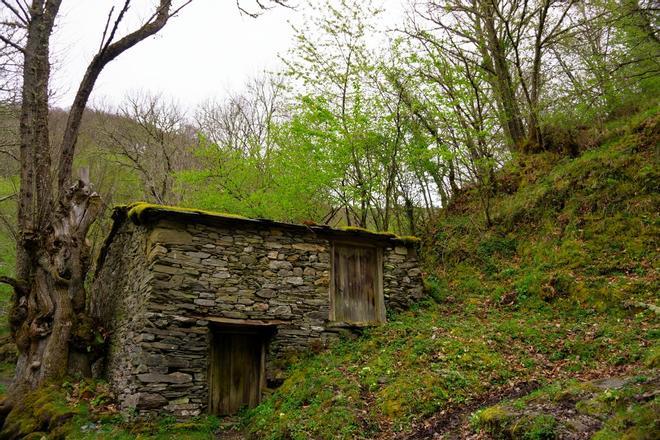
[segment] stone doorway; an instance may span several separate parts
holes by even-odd
[[[237,413],[241,408],[246,407],[252,408],[260,402],[262,391],[265,385],[265,358],[268,335],[262,329],[245,326],[212,326],[211,331],[209,358],[209,413],[217,415],[231,415]]]

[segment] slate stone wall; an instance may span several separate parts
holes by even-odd
[[[115,237],[96,285],[122,296],[112,322],[113,328],[122,329],[114,334],[108,364],[109,380],[117,387],[124,407],[134,407],[142,414],[164,410],[178,416],[193,416],[205,411],[208,399],[207,369],[210,329],[215,325],[213,319],[277,321],[277,328],[268,345],[266,372],[268,385],[276,385],[284,379],[284,370],[294,355],[302,350],[323,348],[345,329],[328,322],[331,245],[329,237],[278,228],[228,225],[224,227],[160,221],[149,229],[133,226],[128,222]],[[388,241],[383,247],[385,304],[388,311],[404,309],[422,296],[422,281],[415,250],[402,244],[395,245]],[[125,279],[117,287],[105,281],[111,272]],[[132,270],[127,270],[125,258],[137,262]],[[132,315],[122,314],[127,307],[133,307]],[[142,257],[135,254],[138,248],[144,249]]]
[[[107,252],[104,263],[96,275],[92,290],[91,314],[100,320],[111,335],[105,369],[107,378],[113,384],[119,400],[128,406],[135,406],[135,396],[141,384],[137,380],[135,373],[137,368],[141,365],[144,355],[140,339],[142,330],[146,325],[148,304],[151,296],[153,276],[147,265],[147,228],[127,222],[118,230]]]
[[[407,309],[414,303],[423,297],[423,285],[422,274],[417,256],[417,250],[413,247],[401,245],[384,247],[383,291],[387,311],[395,311],[399,312]]]

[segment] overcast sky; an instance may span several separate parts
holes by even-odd
[[[194,0],[157,35],[127,51],[107,66],[98,81],[92,97],[93,106],[103,102],[115,106],[127,92],[138,90],[164,93],[188,109],[207,99],[222,97],[229,90],[240,89],[247,79],[266,69],[275,69],[279,66],[278,53],[284,54],[293,44],[293,34],[289,22],[299,23],[303,18],[302,8],[297,9],[275,8],[255,19],[240,14],[234,0]],[[55,33],[52,50],[56,65],[54,84],[56,95],[53,104],[62,107],[69,106],[87,64],[99,46],[101,35],[110,7],[118,2],[110,0],[64,0],[63,13]],[[387,22],[397,22],[401,16],[403,0],[382,0]],[[124,31],[138,20],[146,17],[153,1],[135,0],[136,5]],[[241,0],[244,7],[249,8],[254,0]]]

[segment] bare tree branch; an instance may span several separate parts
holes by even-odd
[[[0,35],[0,40],[6,44],[12,47],[22,53],[25,53],[25,49],[16,43],[14,42],[2,35]]]
[[[22,11],[23,15],[13,6],[6,0],[0,0],[0,2],[8,8],[25,26],[27,26],[29,22],[29,16],[20,3],[16,3],[21,11]]]
[[[124,6],[122,8],[117,18],[114,23],[111,31],[109,36],[105,42],[105,45],[102,40],[101,48],[100,52],[104,52],[114,39],[117,30],[119,25],[123,19],[130,6],[130,0],[125,0]],[[112,9],[108,18],[109,20],[112,13]],[[105,30],[104,33],[105,35]]]
[[[74,152],[80,125],[85,107],[97,79],[104,67],[122,53],[138,43],[155,34],[165,26],[171,15],[172,0],[160,0],[157,10],[148,21],[136,30],[113,43],[108,39],[103,49],[97,53],[89,65],[77,92],[69,114],[62,142],[57,183],[59,197],[66,191],[67,183],[70,178]],[[122,14],[114,21],[117,26]],[[183,6],[190,4],[188,0]]]
[[[256,18],[265,12],[278,6],[282,6],[288,8],[293,9],[293,6],[290,5],[288,0],[269,0],[272,5],[265,4],[260,0],[255,0],[257,7],[257,11],[250,11],[246,8],[242,6],[241,0],[236,0],[236,5],[240,12],[252,18]]]
[[[108,14],[102,35],[102,36],[100,44],[99,51],[102,50],[103,47],[106,39],[107,31],[108,30],[111,19],[114,9],[114,5],[113,5],[110,10]]]

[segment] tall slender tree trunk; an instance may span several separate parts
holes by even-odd
[[[484,62],[488,65],[488,69],[492,72],[489,76],[495,92],[499,107],[502,113],[501,118],[512,148],[516,150],[522,146],[526,139],[526,131],[516,95],[511,73],[509,67],[504,46],[498,35],[495,22],[495,13],[493,9],[493,4],[488,1],[480,1],[482,26],[478,22],[477,33],[481,34],[482,43],[480,49],[484,58]]]
[[[19,352],[16,373],[15,386],[36,386],[45,372],[58,370],[60,362],[53,359],[46,359],[44,355],[56,352],[56,347],[48,347],[48,341],[52,340],[53,330],[57,337],[68,336],[60,333],[68,331],[61,326],[54,326],[52,320],[55,314],[59,317],[68,315],[68,311],[59,307],[59,301],[48,293],[54,285],[40,266],[45,255],[39,255],[45,248],[44,238],[49,227],[53,203],[52,196],[51,163],[48,124],[48,93],[50,73],[49,41],[59,7],[59,2],[50,2],[48,7],[43,6],[41,13],[34,14],[28,26],[27,40],[24,52],[23,86],[22,95],[20,129],[21,183],[19,193],[18,215],[19,237],[17,244],[17,280],[23,285],[15,292],[16,298],[11,312],[10,321]]]
[[[534,49],[534,54],[531,72],[531,83],[529,93],[529,109],[528,120],[530,152],[541,152],[545,147],[540,123],[539,112],[539,99],[541,91],[541,70],[543,51],[543,38],[550,2],[549,0],[544,0],[540,9],[538,17],[538,21],[535,34]]]

